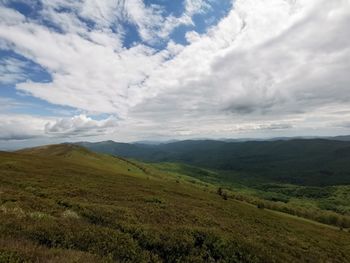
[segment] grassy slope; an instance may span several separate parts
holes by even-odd
[[[222,187],[227,190],[231,190],[231,196],[254,204],[263,202],[271,208],[307,218],[328,224],[350,228],[350,185],[320,187],[291,185],[293,184],[269,183],[263,180],[253,180],[250,177],[246,178],[241,173],[229,172],[215,171],[179,163],[158,163],[151,165],[165,173],[178,174],[184,174],[191,178],[195,178],[203,183],[209,183],[218,187]]]
[[[350,234],[267,211],[233,200],[223,200],[208,187],[197,184],[191,184],[170,174],[165,178],[156,169],[146,165],[104,155],[95,154],[79,147],[67,145],[59,145],[13,153],[0,153],[0,261],[23,259],[45,262],[49,260],[53,262],[84,262],[109,261],[154,262],[187,262],[209,262],[213,260],[227,262],[253,262],[253,260],[267,262],[343,262],[350,261]]]
[[[84,143],[85,146],[94,151],[108,153],[131,158],[153,162],[179,162],[210,169],[227,171],[226,175],[228,180],[230,175],[236,177],[241,174],[240,179],[247,178],[253,181],[261,181],[279,183],[286,183],[309,186],[322,186],[350,184],[350,142],[319,139],[296,139],[292,140],[268,141],[230,142],[204,140],[200,141],[185,141],[149,146],[151,145],[116,143],[111,141],[95,143]]]

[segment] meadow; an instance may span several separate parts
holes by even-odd
[[[0,262],[258,262],[350,262],[350,234],[346,231],[279,213],[240,201],[229,195],[227,199],[218,193],[217,185],[173,170],[167,172],[156,165],[91,152],[81,147],[73,145],[55,145],[12,153],[0,152]]]
[[[332,225],[344,229],[350,227],[350,185],[340,185],[320,187],[318,186],[308,186],[278,183],[269,181],[262,178],[256,178],[247,173],[231,171],[210,170],[179,163],[157,163],[159,164],[151,164],[158,169],[171,174],[187,175],[190,178],[194,178],[225,190],[230,197],[238,200],[247,202],[268,209],[274,210],[309,219],[322,223]]]

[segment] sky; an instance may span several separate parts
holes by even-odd
[[[350,0],[172,0],[0,0],[0,149],[8,149],[70,141],[94,141],[111,140],[127,142],[142,140],[159,140],[201,138],[265,138],[285,136],[330,136],[350,133]]]

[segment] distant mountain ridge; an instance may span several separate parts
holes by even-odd
[[[342,136],[330,137],[329,139],[337,140],[342,141],[350,141],[350,135],[344,135]]]
[[[207,141],[230,142],[243,142],[254,141],[258,142],[271,141],[278,141],[301,140],[314,140],[318,139],[322,140],[345,141],[350,141],[350,135],[342,135],[338,136],[306,136],[284,137],[258,138],[221,138],[217,139],[203,138],[197,138],[185,140],[178,140],[174,139],[164,140],[141,140],[128,143],[120,142],[112,140],[103,141],[99,142],[91,142],[85,141],[77,142],[76,144],[80,145],[103,144],[109,144],[116,143],[121,144],[146,145],[155,146],[155,145],[175,143],[186,141]]]

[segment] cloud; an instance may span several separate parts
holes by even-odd
[[[145,92],[142,82],[150,76],[152,71],[175,54],[175,46],[170,41],[167,50],[157,51],[142,44],[136,45],[128,49],[122,47],[122,32],[111,31],[117,18],[125,16],[138,25],[140,35],[147,39],[147,33],[152,39],[164,20],[155,6],[146,7],[140,0],[126,1],[109,1],[103,2],[89,1],[77,2],[65,0],[67,1],[43,1],[43,8],[40,12],[44,21],[49,20],[55,29],[48,27],[33,20],[24,19],[22,15],[5,7],[0,7],[0,14],[12,14],[0,24],[0,38],[8,43],[8,48],[24,56],[42,66],[51,76],[54,81],[47,83],[39,83],[28,80],[17,85],[17,89],[24,91],[31,95],[45,100],[51,103],[78,108],[91,113],[110,113],[125,117],[129,108],[136,104],[144,97]],[[95,27],[90,28],[82,18],[96,22]],[[56,12],[60,10],[69,9],[73,11]],[[17,17],[16,23],[13,23],[13,17]],[[114,16],[114,8],[119,10]],[[18,82],[26,78],[17,78]],[[196,12],[191,9],[191,14]],[[159,33],[166,37],[164,33]]]
[[[124,116],[128,106],[133,104],[142,90],[138,85],[149,73],[153,69],[162,61],[166,54],[161,52],[157,53],[142,44],[129,49],[123,49],[116,53],[113,45],[104,45],[90,41],[77,34],[61,34],[50,30],[44,26],[33,23],[22,22],[16,25],[0,24],[0,37],[12,44],[14,51],[23,55],[39,64],[51,74],[53,81],[49,83],[39,83],[27,81],[17,85],[18,89],[27,92],[32,95],[53,103],[83,109],[90,112],[104,113],[116,113]]]
[[[210,1],[192,0],[185,1],[185,12],[177,18],[173,15],[164,16],[164,11],[159,5],[145,5],[141,0],[119,1],[48,1],[43,1],[42,19],[53,22],[51,27],[34,19],[28,19],[9,8],[0,7],[0,38],[3,45],[40,65],[52,75],[52,83],[25,81],[17,85],[17,89],[54,104],[70,106],[81,110],[87,114],[107,113],[118,117],[119,126],[115,136],[127,138],[131,136],[185,136],[230,135],[246,131],[270,132],[284,130],[314,131],[321,128],[330,129],[332,117],[336,116],[338,122],[348,116],[350,97],[349,89],[350,49],[350,2],[346,0],[237,0],[226,17],[202,34],[194,31],[185,34],[189,44],[185,46],[170,41],[162,51],[148,45],[168,39],[170,33],[180,25],[191,25],[193,16],[210,10]],[[104,124],[79,116],[72,119],[50,122],[46,130],[48,134],[84,134],[85,127],[97,132],[109,130]],[[122,46],[125,35],[120,21],[135,24],[144,43],[138,43],[129,48]],[[72,12],[57,12],[61,8]]]
[[[17,24],[25,21],[25,17],[21,14],[15,10],[8,8],[1,8],[1,5],[0,7],[0,14],[1,12],[0,21],[1,23],[5,23],[11,25],[15,25]],[[2,4],[1,1],[0,4]],[[6,5],[6,2],[5,3]]]
[[[182,25],[190,26],[194,24],[192,17],[197,14],[204,13],[211,8],[210,2],[203,0],[184,0],[184,13],[180,16],[175,16],[172,14],[168,16],[164,16],[164,10],[160,5],[154,4],[146,6],[143,0],[130,0],[128,1],[120,1],[119,8],[120,12],[119,13],[131,23],[137,26],[140,37],[145,41],[151,43],[156,43],[164,40],[168,40],[170,35],[174,29]]]
[[[310,116],[321,115],[327,106],[335,106],[339,108],[349,108],[349,88],[350,76],[346,73],[350,67],[350,36],[347,29],[350,25],[350,10],[348,1],[283,1],[279,0],[269,1],[245,0],[247,1],[236,1],[234,8],[226,18],[204,35],[193,33],[190,40],[191,44],[187,46],[172,60],[157,68],[144,84],[150,88],[152,95],[131,109],[131,116],[143,121],[172,123],[183,126],[187,125],[198,132],[214,133],[218,130],[225,131],[227,125],[235,126],[237,122],[242,124],[246,122],[257,123],[262,120],[266,122],[280,119],[291,120],[298,119],[297,126],[300,130],[315,127],[323,127],[325,123],[310,120]],[[213,119],[212,126],[206,124],[207,119]],[[202,131],[197,127],[207,127],[207,131]]]
[[[27,78],[26,69],[28,67],[28,63],[25,62],[18,59],[12,58],[9,58],[5,59],[0,59],[0,84],[14,84],[24,80]]]
[[[90,29],[96,32],[101,32],[108,35],[112,39],[116,37],[123,38],[123,28],[119,25],[126,22],[135,25],[142,40],[148,43],[155,43],[168,38],[170,33],[177,27],[181,25],[193,25],[192,16],[210,9],[210,4],[204,0],[184,0],[184,13],[179,18],[173,15],[165,16],[163,7],[157,4],[146,5],[143,0],[106,0],[102,1],[92,0],[88,0],[72,1],[68,0],[58,1],[41,0],[43,9],[40,13],[44,20],[54,24],[58,28],[65,32],[74,32],[88,37]],[[61,10],[67,10],[66,12]]]
[[[63,137],[78,136],[82,137],[85,136],[91,136],[105,134],[114,130],[117,126],[117,121],[114,117],[110,117],[106,119],[98,121],[88,117],[82,114],[81,115],[75,116],[71,118],[65,118],[59,119],[53,122],[48,122],[45,126],[45,130],[46,134],[56,136],[65,136]]]
[[[161,25],[159,29],[155,30],[160,38],[168,38],[171,33],[176,28],[180,26],[194,26],[193,18],[195,15],[207,13],[206,12],[211,9],[211,6],[210,1],[200,0],[185,0],[184,3],[184,13],[179,17],[177,17],[173,15],[171,15],[165,18],[160,25]]]
[[[11,114],[0,114],[0,141],[19,140],[23,140],[37,138],[73,138],[75,137],[80,138],[99,135],[100,136],[114,132],[118,126],[118,120],[112,116],[99,120],[95,120],[83,114],[78,115],[71,117],[60,118],[52,117],[44,117],[10,113]]]
[[[205,0],[185,0],[184,4],[185,6],[185,14],[191,17],[192,16],[196,14],[205,12],[211,8],[210,2]]]
[[[39,118],[31,116],[25,115],[0,115],[0,139],[5,141],[10,140],[21,140],[30,139],[43,136],[43,128],[48,119]]]

